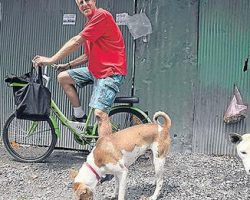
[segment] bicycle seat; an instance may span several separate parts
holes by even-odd
[[[132,96],[134,97],[116,97],[114,103],[139,103],[139,98],[137,97]]]

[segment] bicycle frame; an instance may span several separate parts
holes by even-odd
[[[88,114],[86,122],[75,122],[68,119],[61,111],[52,98],[51,100],[51,109],[50,120],[51,120],[56,133],[57,137],[61,137],[61,132],[59,128],[59,126],[56,120],[55,116],[59,119],[62,124],[68,128],[71,132],[73,134],[77,136],[84,141],[84,137],[86,139],[96,139],[99,137],[96,134],[97,127],[97,123],[96,123],[92,126],[90,126],[91,117],[93,114],[94,110],[95,109],[91,108],[89,113]],[[151,122],[150,118],[140,109],[136,107],[130,105],[126,105],[122,104],[124,105],[119,105],[111,107],[111,111],[122,108],[128,108],[132,110],[134,110],[138,112],[147,119],[148,122]],[[35,129],[36,129],[38,122],[34,121],[29,129],[28,134],[32,134]],[[11,83],[10,86],[13,87],[23,87],[28,84],[22,83]],[[116,129],[117,129],[113,123],[112,126]]]
[[[64,126],[65,126],[70,129],[71,132],[76,135],[80,137],[91,138],[97,138],[99,137],[95,135],[94,127],[93,130],[91,132],[86,130],[88,129],[86,128],[90,127],[90,123],[91,117],[95,109],[91,108],[87,118],[86,122],[75,122],[71,121],[63,114],[54,101],[55,100],[51,100],[51,109],[53,113],[54,113]],[[50,120],[51,118],[53,124],[56,131],[60,132],[59,128],[59,127],[52,114],[50,117]],[[59,134],[57,133],[58,136],[60,136],[60,133]]]
[[[94,110],[92,107],[88,115],[88,117],[85,123],[79,122],[74,122],[69,120],[61,111],[56,104],[52,98],[51,100],[51,109],[50,120],[51,120],[56,133],[57,137],[60,137],[61,136],[61,132],[59,128],[59,126],[56,120],[54,115],[51,114],[54,113],[59,120],[60,120],[63,125],[70,129],[71,132],[81,138],[83,137],[88,138],[97,138],[99,137],[95,135],[95,128],[93,127],[92,131],[88,131],[87,133],[87,128],[90,127],[90,120]],[[28,133],[31,134],[36,129],[38,122],[36,121],[34,121],[29,129]],[[28,84],[22,83],[11,83],[10,86],[13,87],[23,87],[27,85]],[[94,125],[97,126],[97,124]]]
[[[80,137],[91,138],[98,138],[98,135],[94,135],[96,134],[97,127],[97,123],[94,124],[91,131],[87,131],[87,128],[90,127],[90,123],[91,117],[94,111],[94,108],[91,108],[86,121],[85,123],[79,122],[73,122],[67,119],[67,118],[61,111],[53,100],[51,102],[51,108],[53,112],[58,118],[62,123],[64,125],[71,130],[72,133]],[[149,122],[151,122],[151,120],[143,111],[136,107],[133,107],[129,105],[116,105],[118,106],[113,106],[111,109],[111,111],[122,108],[130,108],[131,110],[135,110],[143,115],[148,121]],[[59,127],[56,121],[53,117],[52,114],[50,119],[51,119],[55,129],[58,136],[60,136],[60,132]],[[112,126],[115,126],[113,123]]]
[[[30,120],[26,121],[21,121],[16,118],[15,112],[11,114],[5,123],[3,134],[3,142],[8,152],[17,160],[23,162],[38,162],[47,158],[52,152],[56,146],[57,140],[61,136],[61,132],[59,128],[61,125],[68,128],[74,139],[79,145],[88,145],[92,148],[99,136],[98,122],[94,120],[94,108],[90,108],[86,121],[87,122],[77,122],[69,120],[64,114],[53,99],[51,99],[50,108],[50,115],[48,120],[39,122]],[[110,121],[112,128],[112,134],[123,129],[141,124],[150,123],[151,121],[147,114],[139,108],[133,106],[134,104],[139,102],[139,98],[133,96],[131,97],[121,97],[115,99],[115,106],[112,107],[109,114]],[[13,88],[14,96],[17,91],[27,85],[26,79],[18,78],[16,82],[15,79],[7,80],[8,85]],[[46,81],[45,87],[47,87],[50,80],[50,78],[47,74],[47,66],[44,70],[43,77]]]

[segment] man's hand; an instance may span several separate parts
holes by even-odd
[[[55,65],[56,71],[59,73],[66,70],[70,68],[70,67],[69,63],[65,63],[67,64],[59,64]]]
[[[54,63],[52,59],[53,58],[47,57],[37,55],[33,58],[32,63],[33,61],[33,66],[35,67],[42,66],[48,64],[52,64]]]

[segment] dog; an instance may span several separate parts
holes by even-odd
[[[156,200],[158,197],[163,184],[163,173],[166,155],[169,150],[171,142],[169,130],[171,126],[171,119],[166,113],[158,111],[153,115],[153,123],[137,125],[124,129],[108,136],[101,137],[97,140],[96,145],[87,157],[86,161],[82,166],[78,172],[74,173],[73,190],[77,200],[90,200],[94,199],[95,188],[99,182],[99,180],[107,174],[113,174],[116,182],[114,193],[111,198],[113,199],[124,200],[126,195],[126,185],[128,173],[128,167],[136,161],[138,157],[144,154],[146,150],[151,150],[152,152],[154,168],[155,168],[156,186],[154,193],[151,197],[141,197],[141,199]],[[161,123],[158,120],[159,117],[163,118],[165,122]]]
[[[250,175],[250,134],[246,134],[242,135],[236,133],[233,133],[229,134],[231,142],[235,144],[236,144],[237,153],[238,155],[241,159],[243,163],[245,170],[248,175]]]

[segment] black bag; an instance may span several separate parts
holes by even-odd
[[[29,72],[27,73],[23,74],[25,75],[17,76],[13,74],[11,74],[7,76],[6,75],[5,82],[12,84],[10,83],[28,83],[30,81],[32,74],[33,73]]]
[[[15,93],[19,90],[25,86],[20,86],[23,84],[25,85],[26,83],[27,85],[31,78],[31,72],[29,72],[24,74],[20,76],[19,76],[12,74],[6,76],[5,78],[5,82],[12,87],[13,91],[13,95],[15,96]],[[21,84],[19,85],[11,86],[11,84]],[[15,104],[16,105],[17,105],[16,98],[14,98]]]
[[[27,85],[15,92],[14,96],[16,105],[17,105],[15,115],[16,113],[16,118],[21,119],[23,119],[35,121],[43,121],[48,119],[50,114],[51,93],[50,92],[48,88],[47,88],[43,85],[42,76],[42,71],[40,66],[38,69],[38,74],[37,78],[33,72],[33,68],[32,66],[30,78]]]

